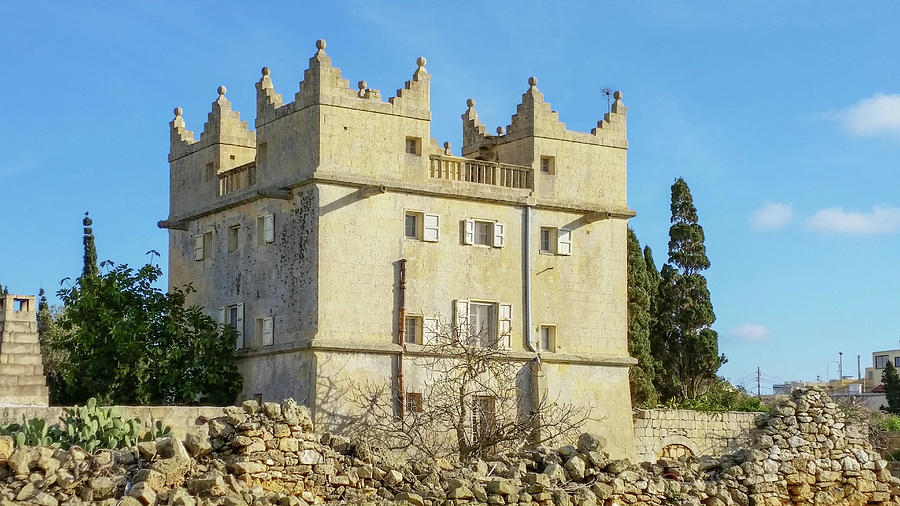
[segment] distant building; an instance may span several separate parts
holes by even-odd
[[[886,364],[890,361],[896,367],[900,368],[900,350],[884,350],[882,351],[876,351],[872,353],[872,362],[873,366],[865,369],[865,377],[864,389],[870,392],[875,388],[882,384],[882,372]]]
[[[13,295],[0,296],[0,405],[25,405],[48,406],[48,388],[45,381],[37,331],[35,296]]]

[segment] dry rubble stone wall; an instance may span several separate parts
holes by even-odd
[[[110,506],[171,505],[260,505],[301,506],[314,503],[431,505],[450,504],[622,505],[627,504],[783,505],[790,504],[831,505],[900,504],[900,480],[892,477],[867,440],[845,425],[843,413],[821,390],[801,390],[759,419],[749,448],[718,458],[667,460],[635,466],[624,460],[609,460],[602,438],[583,433],[576,444],[554,449],[542,447],[463,467],[444,462],[398,461],[365,445],[336,435],[314,433],[307,409],[289,400],[281,404],[247,402],[241,407],[226,408],[225,416],[204,420],[182,440],[171,436],[130,449],[88,454],[76,448],[67,451],[44,448],[13,448],[11,438],[0,438],[0,505],[35,504],[50,506],[61,504],[102,504]]]

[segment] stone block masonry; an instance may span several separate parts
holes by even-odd
[[[653,462],[662,457],[677,457],[686,452],[698,457],[704,455],[719,456],[746,446],[750,443],[750,432],[755,426],[756,419],[762,413],[742,412],[704,412],[688,410],[654,409],[650,410],[636,410],[634,418],[634,424],[638,461],[645,462]]]
[[[47,406],[49,395],[44,376],[37,329],[36,314],[36,300],[34,296],[8,295],[0,297],[0,405],[24,405]]]
[[[609,457],[605,438],[583,433],[574,444],[556,448],[539,447],[462,466],[445,461],[423,462],[405,460],[374,447],[369,442],[313,431],[308,409],[289,400],[281,404],[246,401],[242,407],[225,408],[224,415],[201,423],[184,438],[164,438],[128,449],[87,455],[80,450],[54,451],[48,448],[13,448],[11,438],[0,436],[0,506],[23,503],[48,505],[88,503],[128,506],[159,504],[190,505],[226,505],[390,504],[422,506],[500,504],[575,506],[639,504],[646,505],[833,505],[900,504],[900,480],[892,476],[866,439],[845,422],[843,413],[821,390],[796,391],[791,399],[777,405],[770,416],[759,416],[747,448],[721,457],[666,459],[637,466]]]

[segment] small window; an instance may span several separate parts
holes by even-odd
[[[493,233],[493,223],[482,221],[475,221],[475,237],[474,244],[488,246],[492,245]]]
[[[556,348],[556,327],[552,325],[540,325],[540,351],[554,352]]]
[[[416,137],[407,137],[405,145],[405,152],[408,154],[417,155],[421,155],[421,142],[420,138]]]
[[[239,239],[240,225],[235,225],[228,228],[228,253],[233,252],[237,250],[239,246]]]
[[[18,312],[25,311],[29,311],[29,303],[28,299],[24,299],[14,298],[13,301],[13,311]]]
[[[213,257],[213,231],[208,231],[203,234],[202,255],[204,259],[209,259]]]
[[[419,230],[420,217],[420,213],[412,212],[406,212],[405,217],[405,237],[414,239],[418,239],[420,237]]]
[[[900,356],[894,358],[894,366],[898,368],[900,368]]]
[[[888,355],[877,355],[879,356],[875,356],[875,368],[878,369],[883,369],[888,359]]]
[[[422,316],[406,316],[405,321],[404,341],[407,343],[416,344],[422,344]]]
[[[267,143],[259,143],[257,150],[257,166],[265,166],[267,159]]]
[[[216,175],[215,165],[214,162],[210,162],[206,164],[205,176],[206,180],[211,180],[215,179]]]
[[[468,311],[469,337],[482,347],[489,348],[495,348],[498,342],[497,333],[497,317],[496,304],[470,302]]]
[[[228,325],[235,329],[238,334],[236,340],[235,349],[239,350],[245,347],[244,336],[244,303],[238,303],[219,308],[219,321],[221,324]]]
[[[556,229],[548,227],[541,227],[540,234],[540,252],[542,253],[555,254],[555,249]]]
[[[262,245],[269,244],[274,242],[274,217],[271,213],[257,217],[257,228],[256,232],[257,238],[257,245]]]
[[[873,378],[873,370],[872,372],[871,370],[867,372],[867,377],[870,382]]]
[[[422,393],[418,392],[407,392],[405,400],[407,414],[412,413],[418,413],[422,412],[423,406]]]
[[[542,156],[540,159],[540,169],[541,173],[548,174],[555,174],[555,161],[554,157]]]
[[[270,346],[274,344],[273,333],[273,317],[265,317],[263,318],[257,318],[256,323],[256,335],[260,337],[262,347],[263,346]]]

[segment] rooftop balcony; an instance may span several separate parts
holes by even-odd
[[[479,160],[458,157],[446,155],[431,155],[430,160],[430,174],[431,178],[445,179],[521,189],[534,189],[533,170],[529,167]]]
[[[233,168],[218,174],[218,195],[220,197],[247,187],[254,185],[256,181],[256,162],[251,162],[246,164]]]

